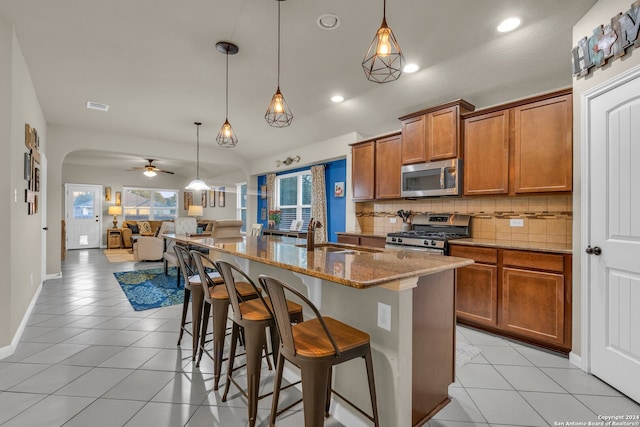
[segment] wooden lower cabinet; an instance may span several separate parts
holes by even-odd
[[[571,255],[546,253],[541,252],[458,245],[451,245],[450,255],[474,259],[476,264],[458,269],[456,280],[456,313],[458,322],[496,333],[507,336],[566,353],[571,350]]]

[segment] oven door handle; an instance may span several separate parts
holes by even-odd
[[[440,189],[444,189],[445,187],[445,169],[444,167],[440,169]]]

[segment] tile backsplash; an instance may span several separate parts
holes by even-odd
[[[539,196],[438,198],[430,199],[377,201],[356,203],[356,218],[360,231],[370,233],[383,235],[389,232],[400,231],[403,221],[395,214],[399,210],[408,210],[414,213],[459,213],[472,215],[471,232],[473,238],[491,239],[520,242],[561,243],[572,244],[572,195],[544,195]],[[512,227],[510,219],[523,219],[523,227]],[[393,217],[397,222],[391,223]]]

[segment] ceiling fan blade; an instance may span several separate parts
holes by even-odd
[[[156,172],[158,172],[170,174],[174,174],[174,172],[168,171],[167,170],[155,169]]]

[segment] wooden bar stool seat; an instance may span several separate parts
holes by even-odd
[[[198,350],[200,328],[204,298],[200,276],[194,269],[190,252],[184,246],[174,245],[174,251],[179,265],[178,270],[183,274],[185,286],[180,328],[180,332],[177,345],[180,346],[184,332],[192,336],[192,347],[193,351],[192,360],[195,361]],[[222,283],[222,279],[216,271],[206,273],[213,281]],[[187,322],[186,319],[190,300],[191,304],[192,318],[191,322]]]
[[[271,394],[259,395],[262,354],[267,345],[266,330],[268,326],[271,337],[271,344],[274,354],[274,362],[279,346],[279,340],[273,317],[271,301],[267,298],[263,298],[259,289],[249,277],[241,270],[229,263],[222,261],[217,261],[215,265],[222,277],[229,293],[233,316],[233,326],[225,389],[221,401],[226,402],[231,382],[240,390],[247,399],[249,426],[254,427],[256,423],[258,400]],[[233,379],[236,344],[240,328],[245,332],[246,365],[247,373],[247,392]],[[289,322],[302,322],[302,306],[291,301],[286,301],[287,309],[287,317]],[[247,301],[239,291],[233,292],[234,288],[238,291],[238,279],[248,283],[260,297]]]
[[[224,352],[224,346],[229,303],[230,303],[229,294],[222,278],[215,280],[206,275],[204,265],[216,265],[205,254],[194,250],[191,254],[199,274],[206,277],[205,281],[200,285],[204,296],[204,304],[202,312],[199,351],[196,367],[199,367],[203,354],[207,354],[212,360],[214,364],[214,390],[218,389]],[[250,284],[245,282],[237,282],[234,293],[241,294],[246,300],[258,298],[257,290]],[[206,336],[210,316],[213,317],[213,351],[211,354],[206,348],[207,343]],[[234,345],[238,337],[231,337]]]
[[[338,320],[328,317],[323,317],[313,303],[297,290],[274,278],[262,275],[258,279],[273,303],[273,311],[280,338],[280,350],[278,355],[270,422],[271,426],[275,425],[276,418],[282,411],[278,412],[278,402],[285,359],[301,370],[303,408],[305,427],[323,427],[325,416],[329,415],[331,394],[334,393],[368,419],[377,427],[379,424],[374,377],[369,335]],[[331,388],[332,367],[356,358],[364,358],[368,380],[372,414],[367,413]],[[292,326],[288,320],[285,292],[301,300],[313,313],[315,317]],[[291,405],[283,410],[290,409]]]

